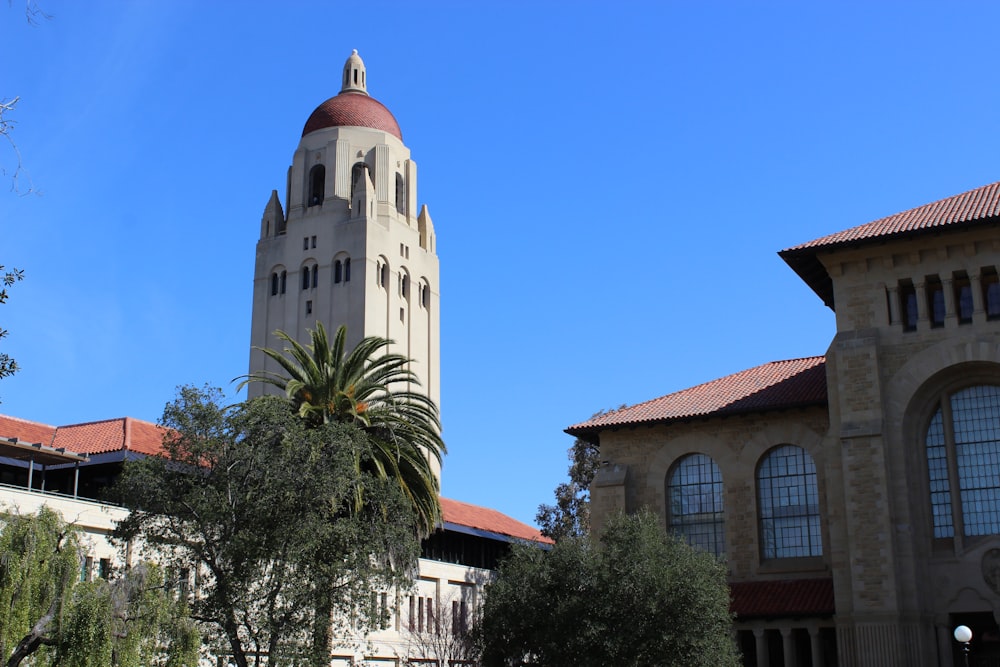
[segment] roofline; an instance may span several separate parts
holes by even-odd
[[[830,242],[820,245],[796,246],[782,250],[777,253],[789,266],[823,301],[825,305],[835,312],[833,282],[825,267],[818,257],[819,253],[836,252],[840,250],[874,246],[898,241],[967,230],[971,228],[993,224],[1000,222],[1000,215],[958,222],[945,226],[933,226],[907,230],[884,235]]]
[[[458,524],[451,522],[445,521],[440,525],[443,530],[510,543],[528,543],[539,544],[546,548],[550,548],[551,544],[530,538],[518,537]]]
[[[89,461],[88,456],[63,448],[57,448],[40,443],[31,443],[15,438],[0,438],[0,453],[7,458],[45,465],[52,463],[76,463]]]
[[[677,417],[669,417],[638,421],[633,421],[577,428],[573,426],[564,429],[564,433],[585,439],[589,435],[597,436],[592,440],[586,440],[597,445],[599,441],[599,432],[609,430],[618,430],[624,428],[635,428],[643,426],[666,425],[677,423],[721,417],[742,416],[752,414],[760,414],[778,412],[786,410],[829,405],[829,399],[823,401],[817,400],[764,408],[721,410],[699,414],[695,414]]]

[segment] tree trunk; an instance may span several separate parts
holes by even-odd
[[[58,595],[53,600],[47,613],[36,623],[28,634],[20,641],[7,662],[7,667],[18,667],[23,659],[35,652],[42,644],[51,645],[55,642],[46,634],[53,619],[58,605]]]
[[[328,582],[318,582],[314,609],[312,654],[310,660],[311,667],[329,667],[332,650],[332,584]]]

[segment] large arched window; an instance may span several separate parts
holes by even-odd
[[[668,522],[670,531],[681,536],[691,545],[717,555],[724,554],[724,522],[722,496],[723,490],[721,474],[717,465],[709,456],[702,454],[690,454],[678,461],[669,475],[667,484]]]
[[[957,533],[967,536],[1000,535],[1000,387],[987,385],[969,387],[942,397],[926,431],[926,448],[934,538],[953,538]]]
[[[783,445],[772,450],[764,457],[758,469],[757,478],[761,547],[761,554],[764,559],[817,556],[822,555],[822,545],[816,467],[811,455],[799,446]]]

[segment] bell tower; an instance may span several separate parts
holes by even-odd
[[[275,190],[265,206],[256,250],[251,331],[251,346],[279,348],[274,332],[281,329],[304,344],[309,342],[307,331],[321,321],[331,336],[338,327],[346,324],[351,347],[366,336],[377,335],[395,341],[389,350],[409,357],[424,392],[439,405],[440,396],[439,331],[439,272],[434,228],[426,206],[417,208],[417,170],[393,113],[368,94],[365,65],[355,49],[344,64],[340,93],[319,105],[307,119],[287,176],[284,210]],[[251,349],[249,372],[280,370],[267,356]],[[250,397],[265,393],[264,383],[249,383]]]

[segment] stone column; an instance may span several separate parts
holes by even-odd
[[[892,325],[897,326],[903,325],[900,313],[898,286],[891,286],[887,288],[888,294],[889,318]]]
[[[794,637],[792,629],[787,627],[781,627],[780,632],[782,639],[782,643],[784,663],[784,667],[797,667]]]
[[[957,327],[959,319],[958,306],[955,300],[954,287],[954,283],[951,277],[942,278],[942,285],[945,311],[944,326],[947,328]]]
[[[936,625],[936,634],[938,654],[938,663],[943,667],[948,667],[952,665],[951,641],[953,641],[951,629],[945,625]]]
[[[979,322],[985,321],[985,309],[982,291],[981,274],[977,272],[969,274],[970,288],[972,293],[973,305],[973,322]]]
[[[821,640],[821,632],[819,627],[815,625],[810,625],[808,629],[810,640],[810,646],[812,667],[824,667],[824,661],[823,648]]]
[[[928,305],[926,286],[925,282],[923,280],[914,284],[916,295],[916,301],[918,317],[917,318],[917,329],[922,330],[930,328],[929,303]]]
[[[758,667],[769,667],[769,655],[766,628],[753,628],[753,633],[755,640],[756,663]]]

